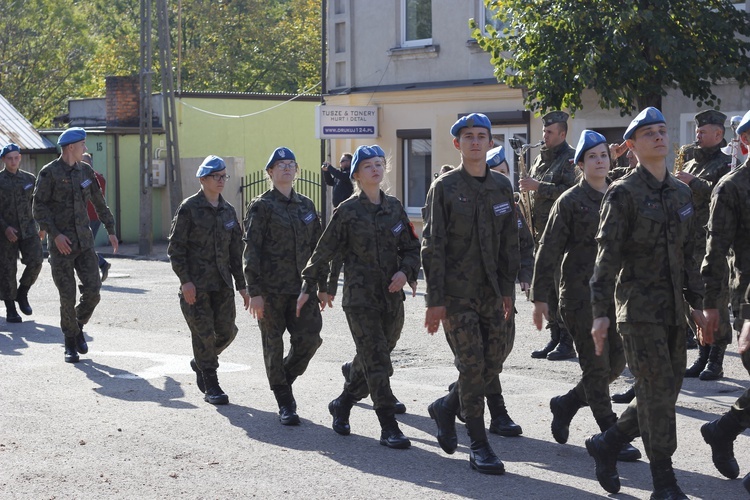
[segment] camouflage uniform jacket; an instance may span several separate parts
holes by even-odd
[[[36,179],[34,175],[19,169],[16,174],[12,174],[4,168],[0,173],[0,237],[4,237],[5,230],[10,226],[18,230],[18,239],[24,239],[32,237],[38,237],[38,228],[32,214],[33,189]]]
[[[70,239],[72,252],[93,248],[93,236],[89,227],[90,222],[87,210],[87,204],[90,200],[110,236],[116,232],[114,219],[106,203],[93,169],[82,161],[70,167],[59,157],[44,167],[39,173],[33,197],[33,214],[40,228],[48,233],[51,242],[62,233]]]
[[[627,167],[616,167],[612,168],[609,172],[608,177],[611,181],[617,180],[633,172],[635,167],[625,166]]]
[[[172,222],[167,252],[173,269],[182,284],[192,282],[198,291],[217,291],[226,287],[233,288],[232,277],[234,278],[235,290],[245,289],[245,281],[242,270],[242,230],[234,208],[219,195],[218,207],[210,205],[202,190],[182,201]]]
[[[484,183],[472,176],[461,166],[441,176],[431,184],[422,213],[424,223],[422,249],[422,261],[427,283],[427,307],[444,306],[446,295],[461,298],[481,298],[480,291],[488,288],[498,297],[513,297],[519,266],[519,249],[518,220],[514,212],[514,196],[510,182],[504,175],[488,169]]]
[[[589,282],[592,274],[597,251],[596,235],[599,223],[599,211],[604,194],[591,187],[583,177],[577,185],[565,192],[554,204],[546,227],[537,250],[530,300],[548,303],[549,298],[546,294],[554,288],[554,275],[562,257],[559,297],[561,301],[570,300],[590,302],[591,298]]]
[[[520,264],[518,275],[518,281],[522,283],[531,283],[534,264],[534,257],[535,243],[529,227],[521,212],[519,205],[516,203],[515,207],[518,224],[519,238]]]
[[[250,296],[266,296],[270,294],[285,294],[298,295],[302,284],[301,273],[312,253],[322,233],[321,224],[314,205],[310,199],[292,190],[289,199],[274,187],[254,199],[248,207],[244,223],[245,230],[244,271]],[[327,273],[319,275],[320,282],[324,284]]]
[[[734,250],[736,279],[733,283],[732,293],[741,295],[750,283],[750,196],[750,162],[746,161],[744,165],[723,177],[716,186],[711,196],[710,215],[707,227],[708,238],[707,251],[701,271],[706,287],[706,294],[703,306],[708,309],[716,309],[727,305],[718,304],[719,292],[726,279],[723,269],[726,265],[726,260],[730,247]]]
[[[381,205],[373,205],[364,193],[351,197],[343,202],[335,209],[332,217],[302,274],[304,292],[314,293],[318,285],[325,284],[324,273],[328,272],[330,261],[340,252],[344,264],[343,307],[362,307],[386,311],[395,309],[396,305],[405,299],[404,291],[393,293],[387,292],[393,275],[402,270],[409,282],[416,281],[420,267],[419,240],[399,199],[381,192]]]
[[[658,181],[646,168],[639,164],[634,172],[612,184],[605,195],[601,208],[601,219],[597,235],[598,250],[591,282],[591,298],[594,318],[605,317],[614,299],[617,322],[640,322],[682,326],[686,325],[683,296],[693,308],[701,309],[704,288],[694,256],[694,234],[692,226],[695,218],[690,189],[668,172],[663,182]]]
[[[696,222],[694,226],[696,242],[696,257],[700,263],[705,255],[706,249],[706,234],[705,227],[708,222],[711,193],[714,187],[721,177],[730,172],[731,157],[721,152],[721,147],[727,143],[723,143],[713,148],[696,148],[694,151],[695,157],[684,165],[684,171],[696,177],[688,184],[692,191],[696,214]]]
[[[541,238],[553,203],[563,192],[575,185],[577,178],[576,168],[572,161],[576,151],[566,142],[551,149],[542,146],[540,153],[535,159],[529,172],[529,176],[541,182],[539,187],[532,195],[532,211],[534,235],[537,241]]]

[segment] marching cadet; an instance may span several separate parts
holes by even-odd
[[[357,401],[370,395],[381,426],[380,444],[392,448],[404,449],[410,447],[410,441],[402,433],[395,418],[396,400],[391,390],[389,378],[393,371],[390,355],[400,337],[404,321],[404,285],[416,282],[420,264],[418,238],[400,201],[380,190],[387,166],[384,150],[377,145],[358,147],[354,154],[351,172],[355,185],[355,194],[338,206],[302,274],[303,283],[297,306],[298,315],[317,288],[326,282],[322,277],[329,267],[329,263],[338,253],[342,255],[345,269],[342,304],[356,347],[356,355],[353,360],[342,393],[328,405],[333,418],[332,429],[340,435],[350,434],[349,416],[352,406]],[[324,291],[319,295],[324,305],[333,305]]]
[[[6,323],[19,323],[23,320],[14,307],[16,301],[22,313],[29,316],[33,312],[28,300],[29,289],[35,283],[42,268],[43,254],[41,239],[43,235],[39,230],[32,214],[33,189],[36,179],[34,175],[19,168],[21,160],[20,148],[17,144],[11,143],[4,146],[0,152],[0,157],[5,166],[0,172],[0,232],[0,260],[4,269],[0,274],[0,298],[4,300],[6,308]],[[18,254],[25,267],[19,282],[16,281]]]
[[[87,354],[88,346],[82,328],[90,319],[100,299],[101,278],[87,211],[87,202],[91,201],[101,221],[108,233],[113,252],[117,252],[118,242],[115,232],[115,221],[106,203],[92,168],[81,160],[86,149],[84,128],[74,127],[64,131],[57,140],[61,150],[61,156],[41,169],[36,183],[33,198],[33,214],[41,230],[48,234],[49,259],[53,280],[60,295],[61,328],[65,338],[65,362],[74,363],[79,362],[79,354]],[[76,273],[81,283],[80,288],[81,292],[80,301],[76,307]]]
[[[686,163],[681,171],[675,173],[675,177],[688,185],[692,192],[696,215],[695,232],[695,259],[701,264],[706,253],[706,233],[705,226],[708,222],[711,193],[718,180],[730,171],[731,158],[720,149],[727,144],[724,139],[726,115],[716,110],[705,110],[695,115],[696,129],[696,146],[694,150],[694,158]],[[724,287],[720,291],[718,302],[726,305],[719,308],[720,314],[719,329],[712,344],[699,346],[699,356],[686,371],[685,377],[698,377],[702,380],[716,380],[723,377],[723,359],[727,345],[731,342],[732,332],[727,305],[729,304],[728,267],[724,266],[728,269]]]
[[[561,265],[559,298],[561,315],[576,344],[582,375],[577,385],[566,394],[552,398],[549,405],[552,413],[551,431],[556,442],[563,444],[568,440],[570,422],[580,408],[589,405],[600,430],[605,431],[618,420],[612,409],[608,385],[619,376],[625,366],[625,357],[621,338],[615,327],[614,305],[607,311],[610,324],[601,355],[596,354],[591,329],[592,325],[590,279],[593,270],[597,247],[595,237],[599,222],[599,209],[608,185],[607,177],[610,164],[608,146],[604,136],[592,130],[583,130],[573,159],[584,174],[578,184],[564,193],[553,205],[548,222],[537,251],[530,298],[534,302],[533,319],[537,329],[542,330],[543,320],[548,317],[547,293],[555,284],[551,282],[556,267]],[[626,443],[619,452],[618,460],[633,461],[642,457],[638,450]]]
[[[547,222],[552,205],[561,194],[576,183],[576,171],[572,161],[575,151],[566,141],[568,113],[560,111],[554,111],[542,116],[544,144],[530,169],[529,176],[519,181],[520,191],[534,191],[532,198],[532,228],[535,239],[538,246]],[[548,293],[549,319],[547,327],[550,331],[550,340],[544,348],[532,352],[532,358],[545,358],[549,360],[562,360],[575,357],[572,337],[565,327],[558,312],[557,286],[553,286]],[[558,275],[554,282],[560,281]]]
[[[705,335],[701,340],[702,345],[712,345],[714,332],[721,328],[722,310],[726,308],[726,301],[721,292],[726,285],[726,257],[731,247],[735,253],[735,269],[737,276],[736,288],[732,290],[733,295],[744,293],[740,311],[741,329],[739,348],[744,368],[750,373],[750,281],[750,199],[747,195],[750,190],[750,160],[746,160],[743,165],[721,179],[711,194],[710,211],[707,228],[708,237],[707,250],[701,271],[706,287],[704,302],[706,321]],[[733,443],[737,436],[750,426],[750,387],[739,397],[731,408],[720,418],[701,426],[701,432],[705,441],[711,446],[713,463],[721,474],[731,479],[738,477],[739,467],[733,452]],[[750,144],[750,111],[745,115],[736,130],[744,146]],[[744,477],[743,484],[750,493],[750,472]]]
[[[667,128],[662,112],[650,106],[640,112],[630,124],[623,136],[639,161],[635,171],[611,185],[602,202],[601,219],[596,237],[598,248],[593,274],[590,281],[593,318],[592,334],[597,355],[603,355],[611,321],[609,315],[614,301],[618,333],[622,336],[627,362],[635,378],[635,399],[609,429],[586,439],[586,447],[596,464],[596,477],[606,492],[615,493],[621,489],[616,459],[622,446],[641,435],[650,464],[654,489],[651,499],[687,498],[677,484],[671,458],[677,446],[675,405],[683,380],[686,364],[686,326],[685,299],[692,306],[691,315],[699,329],[704,326],[702,306],[704,287],[693,255],[695,214],[690,189],[667,171],[666,158],[669,152]]]
[[[249,307],[249,299],[242,270],[242,231],[235,209],[221,195],[228,177],[224,160],[212,154],[204,159],[196,173],[200,183],[200,191],[184,200],[178,208],[172,223],[167,252],[173,269],[181,284],[179,293],[181,309],[190,330],[194,357],[189,364],[196,374],[196,384],[204,396],[204,401],[216,405],[228,404],[229,398],[219,385],[217,371],[219,366],[218,357],[233,341],[238,331],[235,322],[236,313],[234,289],[238,290],[243,299],[245,309]]]
[[[519,264],[518,233],[517,219],[514,215],[514,196],[510,180],[487,167],[486,155],[492,146],[491,123],[484,114],[473,113],[458,119],[451,128],[454,146],[461,154],[462,163],[459,167],[439,177],[431,184],[423,212],[424,225],[422,248],[422,260],[427,284],[425,325],[429,334],[434,334],[442,323],[459,372],[458,382],[448,394],[432,403],[427,410],[436,422],[438,443],[446,453],[453,454],[457,447],[455,416],[460,406],[471,442],[469,460],[471,468],[486,474],[503,474],[505,467],[489,445],[484,424],[484,401],[487,389],[500,372],[512,346],[512,340],[507,323],[513,316],[513,299]]]
[[[265,168],[272,188],[254,199],[248,207],[244,223],[245,231],[244,272],[250,297],[250,312],[257,319],[261,334],[266,372],[270,386],[278,403],[280,423],[284,425],[296,425],[300,423],[292,390],[293,381],[304,373],[311,359],[322,343],[321,336],[322,321],[317,299],[310,300],[297,317],[296,304],[302,282],[300,275],[322,233],[321,225],[313,201],[294,190],[293,185],[299,168],[294,153],[286,147],[278,147],[271,155]],[[288,329],[290,337],[289,353],[284,357],[283,335]],[[319,281],[324,284],[327,273],[323,269]]]

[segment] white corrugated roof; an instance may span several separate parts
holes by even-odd
[[[0,94],[0,147],[10,143],[15,143],[19,145],[22,150],[42,150],[56,147],[53,143],[41,136],[29,121],[20,113]]]

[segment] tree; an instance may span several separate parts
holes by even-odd
[[[498,80],[512,87],[525,88],[525,104],[532,110],[567,109],[574,111],[582,107],[581,94],[586,88],[597,92],[600,106],[606,109],[619,108],[622,115],[653,105],[658,107],[669,89],[677,89],[700,105],[719,106],[720,100],[713,92],[712,85],[734,80],[741,86],[750,82],[750,14],[736,9],[730,0],[685,1],[681,0],[571,0],[563,1],[541,0],[485,0],[486,6],[495,11],[504,28],[499,32],[488,26],[485,37],[474,20],[470,21],[474,37],[485,51],[489,52]]]

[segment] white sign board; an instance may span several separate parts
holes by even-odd
[[[378,117],[377,106],[341,106],[319,105],[316,108],[316,138],[321,139],[350,138],[378,138]]]

